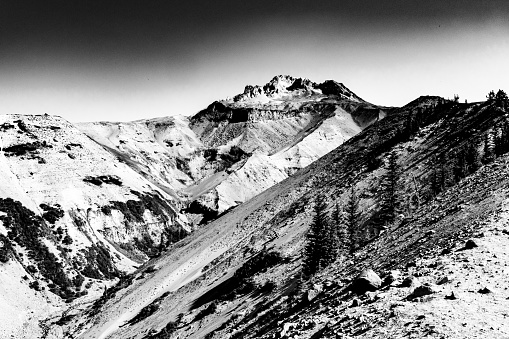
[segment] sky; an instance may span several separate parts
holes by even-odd
[[[319,82],[330,79],[341,82],[362,98],[375,104],[400,107],[421,95],[460,96],[460,100],[481,101],[491,89],[509,91],[509,0],[390,0],[312,0],[201,1],[153,0],[1,0],[0,5],[0,113],[49,114],[60,115],[73,122],[102,120],[125,121],[171,115],[193,115],[214,101],[242,93],[245,85],[263,85],[277,74],[286,74]]]

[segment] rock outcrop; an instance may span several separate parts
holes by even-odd
[[[364,269],[358,276],[351,284],[350,289],[355,293],[360,294],[364,294],[365,292],[374,291],[378,290],[382,285],[382,281],[378,275],[374,271],[370,269]]]

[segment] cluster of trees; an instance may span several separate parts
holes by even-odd
[[[321,195],[316,198],[314,206],[314,216],[309,230],[307,234],[307,242],[305,248],[303,267],[303,275],[309,276],[333,263],[341,254],[346,255],[351,254],[360,247],[364,245],[367,240],[365,235],[359,228],[359,201],[352,185],[345,207],[336,204],[331,213],[326,213],[327,205]],[[397,163],[397,154],[393,152],[388,155],[386,170],[381,182],[380,211],[374,220],[372,227],[380,231],[395,220],[398,206],[399,167]]]
[[[496,94],[493,90],[488,93],[487,97],[487,101],[495,103],[496,106],[500,108],[504,109],[509,107],[509,99],[507,95],[503,90],[499,89]]]
[[[474,173],[484,164],[488,164],[492,162],[497,158],[509,152],[509,122],[506,120],[481,136],[474,136],[457,148],[432,160],[433,168],[431,175],[431,196],[435,196],[447,188],[454,185],[462,179]]]
[[[314,208],[314,216],[307,235],[302,272],[305,276],[309,276],[333,263],[342,254],[351,254],[369,240],[366,233],[359,229],[358,199],[352,186],[347,203],[343,206],[336,204],[329,216],[326,210],[327,206],[322,195],[316,198]],[[478,170],[482,165],[490,163],[500,156],[509,152],[509,121],[505,120],[481,136],[473,136],[465,140],[458,146],[432,159],[431,164],[432,168],[429,180],[424,185],[420,184],[413,178],[415,186],[415,194],[420,204],[419,191],[428,189],[429,194],[423,198],[432,198],[448,187],[452,186],[462,179]],[[389,140],[385,146],[390,145],[391,147],[383,149],[378,146],[376,154],[383,151],[389,151],[383,176],[380,183],[378,211],[367,226],[375,236],[395,222],[396,218],[402,207],[399,198],[401,172],[396,152],[389,150],[393,145]],[[404,125],[396,130],[396,134],[391,139],[397,143],[412,139],[422,126],[433,122],[441,116],[437,114],[441,112],[448,116],[455,113],[447,111],[454,107],[458,108],[459,96],[455,95],[454,101],[450,105],[439,101],[437,105],[425,109],[419,108],[414,112],[408,113]],[[500,90],[496,93],[492,91],[487,95],[488,103],[492,102],[497,107],[504,109],[509,108],[509,99],[504,91]],[[368,163],[368,170],[378,167],[377,161],[372,159]]]
[[[328,266],[336,260],[340,253],[350,246],[351,239],[350,231],[353,227],[348,227],[347,221],[338,205],[330,216],[326,210],[327,206],[324,200],[323,196],[319,195],[315,200],[314,209],[314,216],[309,230],[307,234],[307,242],[305,248],[305,256],[303,264],[303,275],[309,276],[315,273],[319,270]]]

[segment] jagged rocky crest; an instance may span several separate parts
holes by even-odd
[[[318,84],[306,78],[297,78],[287,75],[277,75],[272,80],[262,87],[257,85],[256,86],[248,85],[245,88],[243,93],[236,95],[233,99],[234,102],[241,102],[246,100],[263,96],[270,98],[280,97],[283,95],[288,95],[294,92],[302,92],[310,95],[314,94],[333,95],[341,99],[347,99],[353,101],[362,102],[364,101],[347,88],[342,84],[332,80],[328,80],[322,83]]]

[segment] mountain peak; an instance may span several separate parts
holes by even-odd
[[[341,99],[345,99],[360,102],[365,102],[341,83],[332,80],[328,80],[318,84],[306,78],[298,78],[288,75],[275,75],[269,82],[262,86],[256,85],[246,85],[243,93],[237,95],[233,98],[233,102],[241,102],[254,99],[263,100],[268,100],[282,97],[282,96],[307,94],[312,95],[332,95],[337,96]]]

